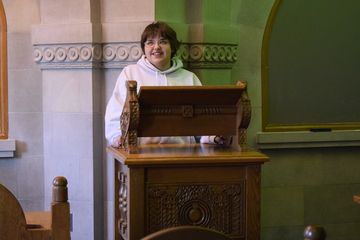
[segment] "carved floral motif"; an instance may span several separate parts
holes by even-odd
[[[128,195],[127,182],[127,175],[120,171],[117,174],[117,180],[119,184],[118,201],[119,202],[118,206],[119,216],[120,214],[119,219],[117,219],[117,229],[120,235],[124,236],[127,234],[128,224],[127,214],[128,210],[127,195]]]

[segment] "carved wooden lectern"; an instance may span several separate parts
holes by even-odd
[[[244,240],[260,240],[260,179],[261,165],[268,160],[267,156],[255,151],[249,150],[244,143],[246,129],[250,120],[250,103],[247,97],[245,85],[233,86],[187,86],[165,87],[141,87],[138,94],[135,81],[127,81],[128,92],[125,106],[121,117],[122,145],[121,149],[109,148],[109,152],[113,154],[115,166],[115,239],[123,239],[138,240],[147,235],[166,228],[185,225],[201,226],[221,232],[233,239]],[[160,144],[138,145],[138,137],[161,136],[207,136],[210,135],[234,136],[233,145],[227,147],[209,144]]]

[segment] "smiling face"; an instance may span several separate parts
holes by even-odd
[[[171,46],[169,40],[166,39],[162,37],[158,34],[158,35],[152,37],[148,37],[144,43],[144,52],[145,56],[149,61],[152,65],[153,65],[158,69],[162,71],[167,70],[171,65],[171,53],[172,55]]]
[[[177,38],[176,32],[167,24],[163,22],[153,22],[146,27],[142,33],[140,42],[141,48],[143,52],[150,63],[160,70],[163,71],[171,67],[171,58],[174,57],[178,49],[179,49],[180,43]]]

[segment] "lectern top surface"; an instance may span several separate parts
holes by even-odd
[[[216,163],[223,164],[229,164],[256,163],[268,161],[268,157],[262,153],[249,149],[242,149],[238,146],[230,147],[224,147],[206,144],[149,144],[147,145],[139,145],[139,153],[131,154],[121,149],[110,148],[108,149],[118,160],[122,161],[127,165],[150,165],[173,164],[212,164]]]

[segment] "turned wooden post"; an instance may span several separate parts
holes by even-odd
[[[69,204],[68,199],[67,178],[60,176],[54,178],[53,182],[52,197],[51,211],[52,217],[52,240],[70,240],[70,208]]]
[[[324,228],[319,226],[314,225],[310,225],[306,227],[304,231],[304,240],[325,240],[326,238],[326,234]]]

